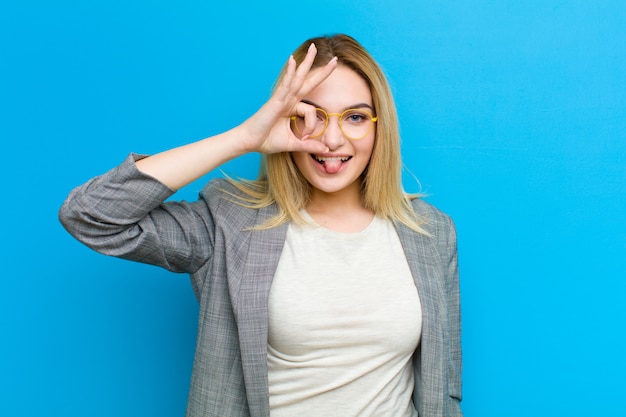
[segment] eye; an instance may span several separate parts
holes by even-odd
[[[316,113],[318,123],[325,123],[326,119],[326,113],[319,109],[318,109]]]
[[[348,111],[344,116],[344,120],[346,123],[355,124],[360,124],[366,122],[370,117],[366,113],[359,111],[353,110],[355,111]]]

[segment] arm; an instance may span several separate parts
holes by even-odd
[[[212,210],[207,202],[201,200],[193,203],[162,202],[175,192],[155,179],[138,171],[135,162],[142,157],[132,154],[122,164],[76,188],[71,192],[59,210],[59,219],[68,232],[82,243],[103,254],[155,265],[177,272],[192,272],[198,269],[212,253],[213,229]]]
[[[327,78],[337,65],[335,58],[322,68],[309,71],[317,52],[313,45],[298,68],[294,59],[290,57],[285,74],[272,97],[252,116],[242,124],[222,134],[144,158],[130,158],[122,165],[72,191],[60,210],[59,217],[62,224],[77,239],[101,253],[161,266],[174,271],[195,272],[212,253],[213,219],[209,201],[200,200],[194,203],[162,202],[177,190],[227,161],[247,152],[269,153],[291,151],[321,152],[327,149],[320,141],[308,139],[306,135],[299,139],[291,133],[289,116],[299,114],[311,119],[312,106],[300,102],[301,98]]]
[[[248,152],[275,153],[280,152],[303,151],[313,153],[321,153],[327,151],[327,147],[317,140],[308,140],[307,131],[301,140],[294,136],[290,128],[290,116],[294,114],[304,115],[310,125],[314,121],[314,107],[300,102],[301,98],[315,88],[331,74],[338,62],[335,57],[325,67],[312,71],[310,69],[316,54],[316,47],[312,44],[302,64],[296,68],[295,60],[290,56],[285,75],[269,101],[251,117],[242,124],[233,129],[219,135],[164,152],[142,160],[137,163],[137,168],[144,173],[153,177],[175,190],[184,186],[206,174],[229,160]]]

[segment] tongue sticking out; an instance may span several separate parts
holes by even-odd
[[[337,173],[341,167],[342,163],[344,163],[340,160],[339,159],[335,160],[326,160],[323,165],[327,173],[332,174]]]

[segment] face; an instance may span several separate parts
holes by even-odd
[[[355,140],[347,138],[343,133],[339,124],[339,115],[330,115],[327,128],[321,136],[311,140],[319,140],[328,147],[329,152],[322,154],[312,154],[301,152],[294,152],[292,156],[298,169],[313,187],[314,194],[335,193],[343,192],[360,193],[360,177],[370,161],[375,139],[375,125],[363,139]],[[328,78],[301,101],[322,109],[329,114],[333,113],[340,114],[349,109],[358,108],[374,114],[371,92],[366,82],[354,71],[344,66],[339,65]],[[348,123],[344,116],[344,126]]]

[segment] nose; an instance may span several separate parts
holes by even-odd
[[[346,140],[344,135],[340,127],[338,118],[334,115],[329,115],[328,124],[322,136],[321,141],[328,147],[330,151],[334,151],[344,144]]]

